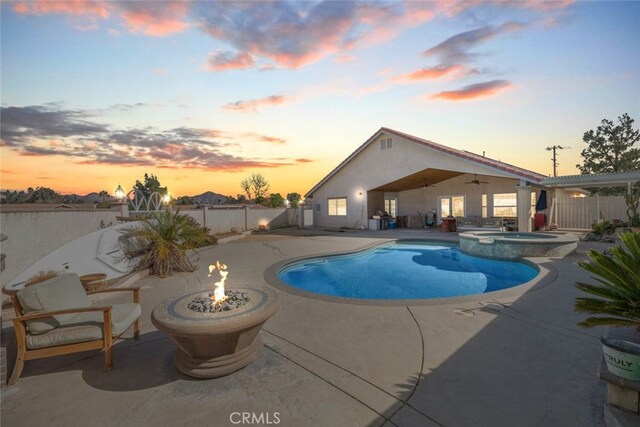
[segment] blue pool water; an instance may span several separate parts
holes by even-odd
[[[520,262],[496,260],[476,257],[461,253],[458,247],[417,242],[407,243],[398,242],[377,247],[371,250],[348,255],[320,257],[297,262],[289,265],[279,272],[278,276],[281,281],[293,287],[316,293],[340,297],[370,299],[415,299],[448,297],[478,294],[505,289],[527,282],[537,276],[538,271],[531,266]]]

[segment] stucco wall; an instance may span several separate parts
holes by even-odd
[[[84,235],[100,229],[101,220],[106,225],[119,223],[115,218],[120,215],[120,211],[91,210],[86,211],[0,212],[0,231],[9,237],[0,244],[0,252],[6,254],[6,268],[0,275],[1,284],[8,283],[29,267],[54,250]],[[247,212],[247,229],[257,229],[260,224],[267,224],[271,229],[291,225],[296,217],[296,209],[276,208],[272,209],[254,208],[248,207]],[[245,229],[245,208],[235,209],[207,209],[206,214],[206,226],[212,229],[212,233],[223,233],[235,228],[239,231]],[[193,217],[199,224],[204,224],[205,209],[181,210],[181,212]]]
[[[100,229],[101,220],[106,225],[119,223],[115,218],[120,215],[120,211],[112,210],[91,210],[87,211],[60,211],[52,212],[48,211],[34,212],[0,212],[0,231],[9,237],[1,243],[0,252],[6,254],[6,269],[0,275],[0,282],[4,284],[8,283],[30,266],[54,250],[86,234]]]
[[[461,183],[473,179],[473,175],[462,176],[437,184],[439,186],[426,190],[431,193],[428,200],[423,189],[408,191],[398,195],[399,215],[415,215],[418,210],[422,212],[436,208],[436,198],[437,194],[450,195],[454,189],[470,196],[468,214],[480,214],[480,196],[483,187],[498,186],[492,193],[508,192],[513,194],[518,180],[499,170],[431,149],[393,134],[393,148],[381,150],[380,139],[390,137],[383,133],[319,188],[313,195],[314,206],[321,209],[314,209],[314,225],[332,227],[367,225],[368,209],[380,204],[380,194],[367,192],[383,185],[428,168],[440,169],[482,175],[482,180],[489,181],[487,175],[509,179],[494,182],[478,186],[470,185],[462,187]],[[347,197],[347,216],[328,216],[327,211],[327,198]],[[368,197],[376,197],[369,202]]]
[[[257,229],[260,224],[265,224],[272,228],[277,228],[292,224],[295,216],[295,209],[279,208],[255,208],[247,207],[246,212],[246,224],[245,221],[245,208],[213,208],[207,209],[205,215],[205,209],[189,210],[180,211],[192,217],[199,223],[211,229],[213,233],[224,233],[235,229],[239,231]]]

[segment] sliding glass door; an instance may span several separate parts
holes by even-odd
[[[445,218],[451,215],[455,217],[463,217],[466,215],[465,196],[461,195],[462,196],[438,196],[438,224],[441,223],[442,218]]]

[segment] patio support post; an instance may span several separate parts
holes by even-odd
[[[526,181],[520,181],[520,185],[516,187],[517,191],[517,204],[518,226],[518,232],[532,232],[531,215],[531,193],[532,195],[531,187],[527,185]]]

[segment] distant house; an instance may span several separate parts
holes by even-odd
[[[536,202],[541,190],[545,190],[549,201],[559,196],[567,199],[575,188],[584,188],[585,177],[566,180],[560,183],[539,173],[477,154],[449,147],[384,127],[376,132],[309,191],[304,197],[313,199],[313,225],[328,227],[369,228],[369,217],[386,212],[392,217],[407,217],[411,220],[418,218],[438,224],[446,217],[469,218],[509,218],[522,231],[531,231]],[[636,180],[637,173],[619,175],[613,174],[612,182]]]

